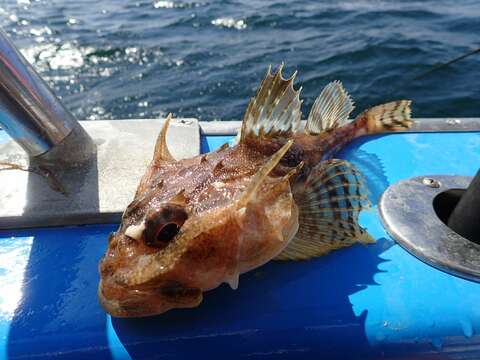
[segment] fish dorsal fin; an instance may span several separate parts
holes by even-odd
[[[300,108],[301,104],[299,96],[301,89],[295,91],[293,84],[296,73],[289,79],[284,79],[282,75],[283,63],[274,75],[271,74],[271,68],[270,66],[257,92],[255,97],[251,99],[243,119],[242,127],[240,137],[240,143],[249,137],[266,137],[271,138],[281,136],[287,136],[291,133],[297,131],[300,124],[301,114]]]
[[[243,193],[237,204],[237,208],[241,208],[245,207],[255,194],[265,179],[268,175],[282,159],[292,145],[294,141],[290,139],[274,154],[270,158],[259,170],[253,177],[251,181]]]
[[[354,107],[353,101],[342,85],[341,81],[335,81],[328,84],[317,98],[312,108],[307,121],[306,128],[306,132],[312,134],[318,134],[326,130],[344,125],[348,120],[349,115],[353,111]]]
[[[369,206],[368,193],[364,185],[362,176],[349,161],[334,159],[325,161],[319,164],[308,177],[303,191],[295,197],[299,210],[299,230],[294,238],[283,252],[277,256],[276,260],[301,260],[323,255],[333,250],[351,245],[356,242],[365,243],[370,243],[374,241],[367,232],[358,225],[358,216],[360,211]]]
[[[175,161],[168,148],[166,140],[166,136],[169,125],[172,118],[171,112],[167,117],[157,138],[154,151],[153,162],[156,163]]]

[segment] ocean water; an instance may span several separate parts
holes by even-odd
[[[0,25],[73,113],[80,119],[152,118],[173,112],[175,116],[196,117],[202,120],[224,120],[241,119],[249,98],[253,95],[269,64],[276,66],[284,61],[286,76],[298,69],[297,85],[302,86],[303,112],[306,117],[315,98],[327,83],[336,79],[341,80],[356,102],[358,112],[369,106],[398,98],[414,99],[414,116],[480,116],[480,53],[416,80],[411,80],[435,66],[480,46],[480,2],[476,0],[449,1],[445,0],[405,1],[369,0],[330,1],[298,0],[270,1],[250,0],[238,1],[202,0],[195,1],[125,0],[1,0],[0,5]]]

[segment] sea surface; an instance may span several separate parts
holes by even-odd
[[[303,112],[306,117],[315,98],[327,83],[336,79],[341,80],[356,102],[358,112],[369,106],[398,98],[414,99],[414,116],[480,116],[480,53],[416,79],[433,67],[480,47],[480,0],[452,0],[398,1],[376,0],[327,1],[299,0],[270,1],[248,0],[243,1],[75,0],[1,0],[0,5],[0,25],[72,112],[80,119],[153,118],[173,112],[175,116],[196,117],[202,120],[225,120],[242,119],[247,103],[271,63],[274,67],[284,61],[286,76],[298,70],[298,86],[302,85]]]

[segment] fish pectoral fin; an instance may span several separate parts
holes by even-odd
[[[153,162],[156,163],[175,161],[174,157],[171,154],[168,148],[166,140],[167,131],[172,117],[171,112],[167,117],[157,138],[154,151]]]
[[[280,136],[288,137],[292,133],[297,131],[299,127],[301,118],[301,102],[299,97],[301,89],[295,91],[293,84],[296,74],[292,75],[289,79],[284,79],[282,75],[283,63],[274,75],[271,74],[271,68],[270,66],[257,92],[255,97],[251,99],[244,116],[241,131],[239,138],[240,142],[244,141],[249,137],[261,137],[272,138]]]
[[[326,254],[331,251],[340,248],[349,246],[357,242],[366,244],[374,242],[373,238],[358,223],[358,216],[361,210],[369,207],[368,193],[363,181],[363,177],[352,164],[343,160],[333,159],[319,163],[307,179],[303,191],[295,197],[299,210],[299,230],[286,249],[274,259],[279,260],[301,260],[308,259]]]
[[[315,101],[308,118],[305,129],[308,134],[318,134],[326,130],[344,125],[348,122],[348,117],[354,108],[354,104],[350,96],[343,87],[342,83],[339,81],[335,81],[328,84],[322,91]]]
[[[368,134],[396,131],[402,131],[411,127],[413,123],[411,119],[411,107],[410,109],[411,101],[409,100],[398,100],[373,107],[363,112],[357,117],[356,122],[362,119],[366,119],[366,130]]]

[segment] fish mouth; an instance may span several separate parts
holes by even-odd
[[[108,285],[102,280],[100,280],[98,291],[98,299],[103,308],[113,317],[128,318],[145,317],[158,315],[174,308],[190,308],[198,306],[203,300],[202,290],[198,288],[186,287],[180,284],[175,283],[164,285],[158,287],[140,288],[128,288],[117,285]]]

